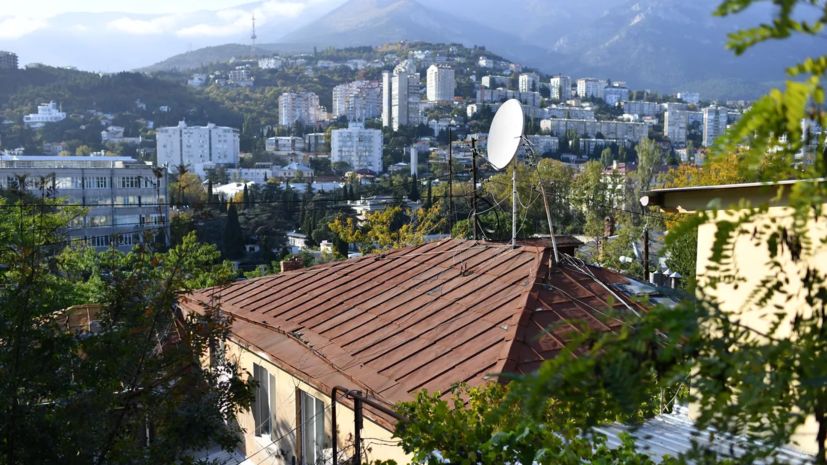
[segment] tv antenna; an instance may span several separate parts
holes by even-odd
[[[257,53],[256,48],[256,42],[257,36],[255,30],[255,16],[253,12],[252,19],[252,30],[251,39],[252,43],[251,48],[251,54],[255,59]]]
[[[524,116],[520,100],[512,99],[504,103],[496,113],[489,131],[488,144],[488,161],[496,170],[504,170],[513,160],[514,164],[512,176],[512,249],[516,249],[517,219],[517,167],[516,154],[523,137],[524,127]]]

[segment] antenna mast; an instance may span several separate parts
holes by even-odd
[[[252,32],[251,39],[252,43],[251,48],[251,53],[252,57],[256,57],[257,52],[256,49],[256,42],[257,36],[255,30],[255,16],[253,12],[252,19]]]

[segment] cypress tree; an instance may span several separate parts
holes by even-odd
[[[223,238],[225,255],[229,259],[240,259],[244,254],[243,233],[239,222],[237,210],[235,204],[231,202],[228,211],[228,215]]]
[[[249,209],[250,205],[250,199],[247,184],[244,184],[243,195],[242,199],[243,201],[243,210],[245,210]]]
[[[428,208],[427,209],[431,208],[432,204],[432,184],[430,180],[428,181],[427,198],[424,208]]]
[[[214,200],[212,180],[208,180],[207,195],[207,199],[208,207],[212,207],[211,203],[212,204]]]
[[[417,176],[414,174],[411,180],[409,195],[409,199],[414,202],[419,201],[420,199],[420,195],[419,191],[418,186]]]
[[[285,247],[282,247],[279,255],[279,259],[282,260],[283,260],[289,256],[290,254],[289,250]]]

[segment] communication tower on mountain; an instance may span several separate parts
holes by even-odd
[[[255,30],[255,16],[253,12],[252,20],[251,49],[251,55],[256,58],[257,53],[256,46],[256,42],[257,36]]]

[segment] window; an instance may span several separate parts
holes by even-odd
[[[325,408],[323,402],[300,390],[301,394],[301,416],[300,420],[301,442],[301,463],[307,465],[314,465],[323,461],[324,438],[324,420]]]
[[[276,411],[275,387],[275,378],[274,374],[270,374],[265,367],[254,364],[254,379],[258,381],[259,385],[255,393],[255,399],[253,405],[253,413],[255,424],[255,436],[269,438],[274,441],[276,437],[275,427],[274,429]]]

